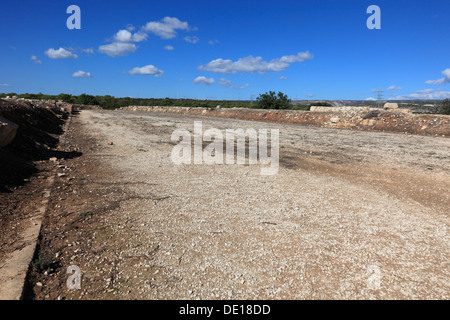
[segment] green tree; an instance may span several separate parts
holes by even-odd
[[[448,99],[443,100],[442,107],[442,112],[445,114],[450,115],[450,99],[446,98]]]
[[[291,101],[286,95],[279,91],[276,95],[274,91],[269,91],[269,93],[261,94],[256,98],[257,103],[257,107],[263,109],[289,109],[290,107]]]
[[[61,100],[67,103],[74,103],[75,100],[73,96],[69,94],[61,93],[60,94],[56,96],[56,100]]]
[[[97,100],[94,96],[85,94],[80,94],[76,99],[75,103],[81,105],[97,105],[99,104]]]
[[[108,109],[114,109],[116,106],[116,100],[113,96],[107,95],[103,96],[95,96],[95,98],[100,106],[103,108]]]

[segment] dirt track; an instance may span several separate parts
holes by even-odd
[[[53,263],[47,274],[34,272],[30,280],[29,298],[54,299],[61,296],[71,299],[421,299],[448,299],[450,295],[449,238],[450,142],[448,138],[304,127],[294,125],[134,112],[83,111],[73,119],[65,140],[71,143],[63,146],[68,151],[78,147],[83,153],[82,157],[58,162],[68,175],[56,180],[42,233],[41,254]],[[196,165],[174,166],[170,157],[174,143],[169,140],[175,128],[193,129],[194,120],[202,120],[204,129],[210,127],[224,130],[228,128],[278,128],[280,132],[280,169],[276,176],[261,176],[259,165]],[[68,290],[66,286],[68,265],[78,265],[83,273],[81,290]]]

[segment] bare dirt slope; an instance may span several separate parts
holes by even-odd
[[[27,297],[38,299],[185,299],[448,299],[450,295],[449,238],[450,142],[448,138],[304,127],[294,125],[134,112],[83,111],[73,118],[63,148],[80,150],[84,156],[58,162],[66,176],[56,179],[43,228],[40,252],[45,267],[31,274]],[[176,128],[193,129],[193,120],[201,120],[205,128],[278,128],[280,132],[280,169],[276,176],[261,176],[259,165],[193,165],[175,166],[169,158],[174,144],[169,139]],[[67,267],[71,265],[78,265],[83,273],[81,290],[67,290]]]

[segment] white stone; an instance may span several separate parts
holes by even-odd
[[[398,103],[386,103],[385,102],[384,107],[385,110],[390,109],[398,109]]]

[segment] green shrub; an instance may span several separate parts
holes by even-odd
[[[32,266],[33,270],[39,273],[41,273],[49,268],[51,264],[51,262],[47,260],[40,254],[39,255],[36,259],[32,261]]]
[[[273,91],[269,91],[269,93],[261,94],[256,98],[257,103],[257,107],[261,109],[289,109],[291,106],[291,101],[286,95],[279,91],[277,95]]]

